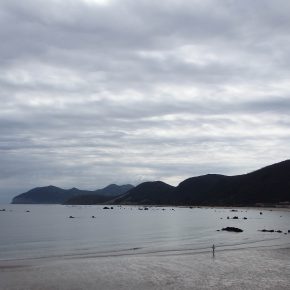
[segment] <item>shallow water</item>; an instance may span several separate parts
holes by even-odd
[[[172,253],[182,251],[194,251],[198,252],[209,251],[213,243],[218,249],[247,248],[253,247],[290,245],[290,234],[278,233],[263,233],[257,230],[266,229],[281,230],[286,233],[290,228],[290,211],[275,211],[255,209],[237,209],[239,212],[233,212],[229,209],[191,208],[171,208],[151,207],[147,210],[138,210],[138,207],[125,206],[119,207],[115,205],[113,210],[104,210],[102,206],[72,206],[50,205],[6,205],[0,207],[7,210],[0,212],[0,260],[9,260],[58,256],[93,255],[99,256],[120,255],[128,255],[142,253]],[[232,226],[242,228],[244,233],[232,233],[216,231],[227,226]],[[227,217],[239,216],[239,220],[227,219]],[[70,220],[69,216],[75,216]],[[247,216],[247,220],[242,219]]]

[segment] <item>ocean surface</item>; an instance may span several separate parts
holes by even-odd
[[[202,252],[210,251],[214,243],[217,250],[290,246],[290,240],[290,222],[290,212],[265,209],[252,209],[238,208],[235,212],[228,208],[205,208],[151,207],[147,210],[141,210],[136,206],[116,206],[112,209],[103,209],[104,206],[73,206],[51,205],[1,205],[0,209],[6,209],[0,212],[0,260],[18,260],[30,258],[36,258],[78,256],[82,257],[95,255],[104,257],[152,253],[161,254],[172,253],[181,251]],[[217,231],[228,226],[237,227],[243,229],[243,233],[236,233]],[[262,229],[271,229],[284,231],[282,233],[262,233]],[[240,219],[231,219],[236,215]]]

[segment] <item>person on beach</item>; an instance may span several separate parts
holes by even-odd
[[[215,245],[213,244],[212,249],[213,257],[215,254]]]

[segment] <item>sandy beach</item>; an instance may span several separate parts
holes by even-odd
[[[84,289],[200,289],[290,289],[290,247],[274,248],[269,247],[261,248],[256,247],[251,249],[217,250],[214,258],[209,250],[202,253],[182,252],[174,253],[123,255],[105,257],[74,257],[9,261],[0,261],[0,272],[1,290],[28,290],[51,289],[75,290]]]

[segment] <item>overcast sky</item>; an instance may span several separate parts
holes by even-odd
[[[161,180],[174,185],[189,177],[209,173],[218,173],[230,175],[245,173],[290,157],[290,1],[270,0],[198,0],[122,0],[118,1],[92,0],[0,0],[0,202],[9,202],[12,196],[37,186],[54,185],[66,188],[96,189],[111,183],[123,184],[128,183],[136,184],[149,180]]]

